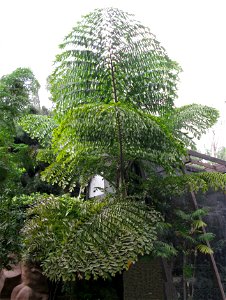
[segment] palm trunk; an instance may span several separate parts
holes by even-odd
[[[122,189],[123,194],[126,195],[125,184],[124,172],[125,170],[123,152],[123,141],[122,126],[118,109],[117,110],[117,106],[115,109],[116,113],[116,120],[118,133],[119,153],[119,164],[118,168],[119,172],[118,173],[116,183],[117,181],[117,187],[118,189]],[[112,83],[112,89],[114,101],[116,104],[118,101],[116,85],[115,70],[113,63],[111,51],[111,48],[110,51],[110,67]]]
[[[177,300],[178,298],[177,292],[173,282],[172,269],[173,271],[173,264],[172,259],[169,263],[165,258],[162,258],[162,262],[163,268],[165,275],[166,280],[165,285],[165,299],[168,300]]]
[[[194,279],[196,275],[195,276],[196,272],[195,274],[196,264],[197,252],[196,250],[194,255],[193,270],[193,276],[192,274],[193,278]],[[193,299],[194,295],[195,288],[194,284],[194,280],[192,281],[191,290],[191,294],[190,299]]]
[[[186,261],[186,256],[184,252],[183,255],[183,273],[182,277],[183,289],[183,300],[187,300],[187,289],[186,284],[187,284],[185,276],[185,267],[187,262]]]

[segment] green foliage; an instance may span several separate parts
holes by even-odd
[[[210,241],[213,240],[214,236],[214,234],[210,232],[206,232],[208,233],[204,233],[198,237],[198,240],[202,242]]]
[[[26,68],[17,68],[15,71],[8,75],[3,76],[0,80],[0,164],[1,172],[0,185],[1,193],[3,193],[2,183],[4,182],[4,186],[7,190],[7,195],[9,190],[16,189],[15,182],[17,182],[23,170],[23,164],[20,160],[26,151],[26,146],[22,146],[20,147],[14,144],[14,140],[16,136],[16,123],[21,115],[26,112],[29,107],[35,104],[35,102],[38,96],[38,90],[40,86],[31,70]]]
[[[24,131],[28,133],[31,138],[36,139],[36,137],[39,143],[42,147],[46,147],[50,146],[51,142],[53,129],[57,126],[54,120],[51,116],[43,115],[25,115],[20,119],[19,124],[23,129]]]
[[[119,101],[123,103],[130,103],[136,107],[149,112],[162,113],[166,110],[171,109],[176,95],[176,83],[178,79],[178,73],[180,69],[176,63],[169,59],[164,49],[150,32],[151,31],[132,18],[134,17],[117,9],[108,8],[106,9],[98,9],[84,17],[71,32],[66,37],[64,41],[59,47],[64,51],[56,57],[56,68],[49,80],[53,97],[58,112],[64,115],[67,110],[81,104],[94,103],[103,103],[107,104],[112,101]]]
[[[21,119],[20,124],[32,138],[36,138],[44,149],[38,153],[39,159],[50,164],[43,173],[43,177],[46,181],[58,184],[73,191],[77,183],[84,186],[94,174],[100,174],[109,181],[116,191],[116,195],[106,195],[102,198],[85,201],[65,195],[59,196],[36,194],[28,198],[28,203],[32,203],[27,212],[27,219],[23,230],[24,258],[41,264],[46,275],[52,280],[70,281],[83,278],[107,277],[128,268],[131,262],[136,261],[139,255],[150,254],[165,257],[176,254],[177,250],[171,245],[157,239],[161,216],[154,209],[145,204],[148,198],[160,200],[161,196],[180,195],[189,190],[207,190],[209,186],[225,188],[225,176],[204,174],[179,176],[175,172],[183,163],[182,159],[186,154],[184,143],[191,144],[188,134],[198,137],[217,120],[217,112],[207,107],[191,106],[175,109],[174,102],[176,95],[179,66],[168,57],[165,51],[146,27],[135,21],[132,16],[116,9],[98,9],[83,18],[66,38],[61,46],[62,51],[56,58],[55,69],[49,80],[53,100],[56,104],[54,119],[47,116],[26,116]],[[205,226],[200,221],[200,211],[193,214],[180,213],[180,230],[172,229],[189,249],[195,245],[205,253],[207,248],[200,247],[202,241],[210,239],[209,235],[202,236],[199,232],[200,226]],[[144,192],[146,198],[136,194],[136,188],[132,188],[131,171],[135,164],[139,165],[146,164],[144,177],[149,177],[143,191],[139,181],[138,190]],[[165,179],[153,175],[160,166],[165,170]],[[24,92],[23,109],[28,103],[28,93]],[[197,117],[197,111],[202,112],[202,117]],[[176,176],[169,176],[172,172]]]
[[[61,46],[62,51],[56,58],[55,70],[49,79],[53,99],[56,103],[55,115],[59,125],[53,134],[53,146],[56,156],[56,161],[47,168],[43,175],[45,180],[73,188],[75,182],[81,181],[81,177],[87,180],[96,173],[101,174],[114,185],[118,187],[126,183],[128,177],[128,167],[133,160],[146,160],[162,166],[168,171],[172,171],[172,165],[177,165],[185,152],[181,143],[177,141],[159,116],[173,109],[173,102],[176,95],[179,68],[177,64],[169,59],[165,51],[146,27],[135,21],[132,16],[116,9],[99,9],[84,17],[66,38]]]
[[[17,263],[20,257],[19,255],[21,251],[22,245],[21,236],[18,234],[23,225],[24,220],[25,216],[24,211],[25,209],[22,204],[12,200],[13,199],[0,196],[0,207],[1,205],[0,214],[0,268],[10,268],[10,264],[14,264]]]
[[[78,278],[103,277],[107,277],[128,268],[128,262],[137,260],[138,255],[149,254],[153,248],[153,244],[157,237],[157,224],[161,219],[160,214],[140,202],[129,198],[123,199],[121,197],[114,196],[86,201],[79,199],[70,197],[66,195],[59,197],[44,195],[34,195],[35,203],[28,211],[28,220],[23,230],[25,249],[24,248],[26,258],[35,261],[40,261],[45,274],[52,280],[57,280],[70,281]]]
[[[12,144],[10,149],[6,148],[0,147],[0,219],[0,269],[5,268],[9,268],[11,264],[18,262],[22,248],[21,236],[19,233],[21,228],[22,228],[25,217],[25,212],[26,208],[23,202],[13,198],[13,197],[25,191],[21,183],[21,177],[27,169],[31,168],[33,163],[29,152],[29,146],[22,144]]]
[[[213,250],[211,248],[204,244],[199,244],[196,246],[197,250],[200,250],[198,251],[204,254],[213,254]]]
[[[121,142],[124,167],[124,173],[131,159],[154,161],[157,164],[169,169],[175,164],[180,161],[180,155],[183,151],[182,147],[159,121],[158,118],[118,102],[119,103],[103,104],[95,105],[91,104],[81,105],[67,112],[66,116],[54,133],[54,142],[53,146],[57,155],[56,163],[47,168],[43,174],[44,179],[52,182],[56,181],[63,186],[69,185],[72,177],[72,184],[76,176],[90,177],[98,172],[103,174],[106,179],[114,185],[118,167],[120,143]],[[119,125],[122,141],[119,137]],[[120,118],[120,123],[117,119]]]
[[[11,148],[5,147],[0,147],[0,168],[1,172],[0,179],[0,192],[2,196],[4,195],[13,196],[17,193],[21,192],[20,178],[23,173],[26,169],[25,169],[28,165],[30,161],[29,156],[29,151],[27,145],[21,145],[11,144]]]
[[[15,121],[15,118],[19,116],[24,110],[30,106],[34,105],[39,107],[38,92],[40,86],[34,75],[30,69],[26,68],[18,68],[10,74],[3,76],[0,80],[0,127],[6,124],[11,127],[12,125],[12,120]]]
[[[55,115],[56,125],[49,123],[50,119],[35,117],[23,119],[21,123],[27,132],[49,148],[39,153],[39,158],[49,163],[42,175],[45,180],[73,190],[78,182],[85,186],[93,175],[100,174],[114,186],[117,196],[105,196],[104,198],[85,201],[64,196],[59,197],[39,195],[36,204],[29,211],[29,218],[23,231],[24,237],[26,258],[41,262],[45,273],[50,279],[68,281],[78,278],[103,277],[114,274],[128,267],[128,262],[135,261],[138,255],[150,253],[159,256],[168,257],[177,253],[174,247],[162,241],[157,241],[157,222],[161,219],[157,213],[143,204],[139,197],[129,198],[135,191],[131,187],[131,168],[135,163],[140,166],[144,161],[147,166],[145,174],[148,178],[143,193],[152,199],[159,200],[162,195],[180,195],[190,190],[207,190],[209,185],[217,188],[225,186],[225,176],[200,174],[192,176],[167,176],[182,165],[182,159],[186,154],[184,143],[191,144],[188,133],[198,137],[217,120],[217,111],[196,105],[175,109],[174,102],[176,95],[179,68],[177,64],[169,59],[165,51],[146,27],[133,20],[132,16],[116,9],[99,9],[84,17],[66,38],[61,46],[62,51],[56,58],[55,69],[49,80],[53,100],[56,104]],[[202,239],[209,238],[198,233],[201,224],[197,210],[196,215],[192,215],[181,223],[180,237],[189,247],[200,245]],[[163,167],[166,177],[162,178],[153,176],[159,166]],[[51,138],[51,130],[54,126],[51,148],[48,142]],[[202,116],[196,117],[201,112]]]
[[[154,247],[152,253],[153,256],[156,257],[166,258],[168,259],[172,257],[172,256],[176,256],[178,253],[178,252],[174,246],[168,242],[168,243],[158,240],[156,242],[155,240]]]
[[[202,229],[208,225],[200,218],[208,213],[203,209],[198,209],[192,212],[187,212],[180,210],[175,210],[175,214],[177,217],[174,223],[173,230],[175,230],[177,238],[177,244],[182,246],[182,250],[187,256],[196,250],[193,249],[197,249],[200,252],[204,254],[212,254],[213,250],[207,245],[202,243],[208,242],[214,238],[214,233],[203,233]]]
[[[199,139],[201,138],[202,134],[206,133],[207,129],[211,128],[216,122],[219,117],[219,112],[215,109],[211,107],[194,104],[186,105],[175,109],[164,115],[163,118],[167,124],[170,129],[174,132],[175,136],[185,143],[186,147],[190,147],[195,148],[195,143],[194,138]]]
[[[199,138],[203,132],[216,122],[218,115],[217,111],[206,106],[190,105],[175,109],[173,105],[176,94],[179,68],[177,64],[169,59],[165,51],[146,27],[135,21],[132,16],[116,9],[99,9],[84,17],[66,38],[60,47],[62,51],[56,58],[54,73],[49,78],[49,83],[53,98],[56,103],[56,117],[59,124],[53,135],[53,147],[57,159],[43,172],[43,178],[50,182],[57,183],[64,187],[69,186],[72,190],[76,182],[87,181],[95,174],[101,174],[115,186],[124,183],[128,177],[128,168],[134,160],[139,161],[148,161],[157,166],[162,166],[166,172],[171,172],[181,163],[181,159],[185,152],[182,144],[177,139],[181,140],[187,146],[192,144],[191,138],[195,137]]]
[[[160,195],[166,198],[170,195],[171,197],[184,195],[191,191],[195,192],[199,192],[206,193],[209,189],[225,191],[226,181],[226,175],[221,173],[217,173],[199,172],[201,173],[184,174],[180,174],[162,177],[158,176],[159,177],[153,176],[146,181],[144,185],[144,188],[151,192],[153,196],[157,198],[157,200]]]
[[[23,224],[25,207],[19,202],[12,200],[13,196],[17,195],[24,192],[21,180],[23,174],[28,171],[31,171],[34,167],[30,148],[24,144],[17,144],[16,141],[18,129],[17,120],[33,106],[39,107],[38,90],[39,84],[31,70],[26,68],[18,68],[13,72],[0,78],[0,204],[1,208],[0,213],[0,268],[4,267],[8,268],[10,263],[14,263],[18,261],[21,248],[21,238],[19,232]]]

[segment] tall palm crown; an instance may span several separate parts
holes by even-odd
[[[173,101],[176,96],[176,86],[179,68],[177,64],[169,59],[165,51],[146,27],[134,20],[132,16],[117,9],[110,8],[108,9],[98,9],[84,17],[77,25],[60,46],[64,50],[57,56],[55,70],[50,79],[51,89],[56,106],[57,118],[60,125],[55,132],[55,145],[59,163],[66,162],[68,170],[72,171],[80,160],[84,163],[83,157],[88,154],[94,164],[90,163],[86,174],[94,174],[91,165],[95,166],[96,171],[104,172],[109,181],[116,168],[120,174],[118,181],[122,183],[127,162],[136,159],[145,159],[156,161],[160,164],[175,161],[180,146],[167,130],[159,117],[173,109]],[[105,161],[108,156],[107,168],[98,170],[98,160]],[[57,167],[52,166],[51,171],[54,177],[60,177]],[[108,167],[110,159],[113,169]]]
[[[56,61],[58,65],[54,73],[55,80],[53,85],[54,99],[57,103],[57,108],[61,110],[68,108],[74,107],[78,104],[87,103],[101,103],[120,102],[133,105],[138,108],[154,113],[160,113],[165,109],[170,109],[173,105],[176,94],[176,84],[179,68],[177,64],[169,59],[165,51],[156,40],[150,30],[133,19],[132,15],[123,12],[117,9],[109,8],[111,9],[98,9],[83,18],[66,38],[60,47],[64,50],[62,54],[58,55]]]

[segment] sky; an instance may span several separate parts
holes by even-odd
[[[135,18],[150,28],[152,33],[156,35],[157,39],[166,50],[170,58],[178,62],[183,69],[178,87],[178,98],[175,102],[177,106],[193,103],[198,103],[215,107],[220,110],[221,115],[219,137],[217,137],[219,144],[223,143],[223,134],[226,130],[226,19],[225,15],[226,9],[226,0],[120,0],[43,0],[0,0],[0,76],[7,74],[19,67],[30,67],[41,85],[40,98],[42,105],[50,106],[47,93],[45,89],[47,76],[50,75],[55,56],[59,51],[58,46],[79,20],[81,16],[90,12],[96,8],[115,7],[134,14]]]

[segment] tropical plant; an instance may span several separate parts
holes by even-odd
[[[168,57],[165,51],[146,27],[135,21],[132,16],[116,9],[99,9],[84,17],[67,37],[60,46],[63,52],[56,57],[56,69],[49,79],[53,100],[56,104],[56,118],[59,125],[53,135],[53,147],[57,158],[43,174],[44,179],[72,188],[76,178],[82,179],[91,177],[97,173],[101,174],[115,186],[125,183],[132,161],[148,160],[168,170],[174,168],[185,152],[181,144],[173,136],[180,139],[187,144],[192,144],[193,136],[198,137],[216,122],[218,115],[217,111],[209,107],[197,105],[191,105],[176,109],[174,107],[174,100],[176,96],[177,84],[180,67]]]
[[[188,132],[198,137],[217,120],[217,111],[208,107],[192,106],[175,109],[174,104],[180,67],[168,57],[165,51],[146,27],[134,20],[132,16],[117,9],[97,9],[83,18],[66,38],[60,47],[62,51],[56,58],[55,69],[49,80],[53,100],[56,104],[55,113],[55,125],[47,120],[46,134],[40,136],[48,150],[47,161],[49,165],[42,174],[44,180],[58,184],[73,191],[77,184],[84,187],[94,175],[99,174],[109,181],[114,188],[115,194],[85,202],[81,199],[38,196],[38,202],[30,211],[30,219],[23,230],[27,257],[40,261],[46,275],[55,280],[73,280],[79,277],[105,276],[109,273],[113,274],[128,267],[128,262],[137,260],[139,254],[161,252],[161,243],[154,245],[157,237],[156,224],[160,219],[155,211],[143,203],[150,202],[158,207],[153,199],[159,199],[150,187],[156,178],[156,171],[162,166],[165,176],[173,173],[178,176],[178,169],[183,165],[183,157],[186,153],[185,144],[189,138]],[[43,127],[37,118],[37,128],[33,131],[31,121],[26,118],[21,123],[27,132],[37,137]],[[180,191],[184,183],[194,183],[194,179],[181,176],[183,184],[178,184]],[[71,203],[75,203],[73,214],[67,214]],[[199,186],[208,182],[200,176]],[[122,235],[126,231],[130,239],[125,241]],[[196,118],[198,111],[202,111],[203,118]],[[49,130],[56,125],[52,136]],[[110,252],[106,250],[104,244],[109,245]],[[113,258],[110,262],[106,259],[109,255]],[[45,144],[46,137],[52,140]],[[187,121],[189,116],[193,116],[192,120]],[[137,240],[136,232],[141,234]],[[146,181],[146,185],[141,185],[142,181]],[[172,252],[169,246],[167,252]]]
[[[131,198],[124,199],[119,197],[114,196],[86,201],[65,195],[57,197],[52,195],[40,195],[34,194],[34,199],[32,207],[28,211],[28,220],[23,230],[25,246],[24,256],[31,261],[40,262],[45,272],[51,280],[56,280],[71,281],[84,278],[88,279],[92,276],[94,279],[98,277],[107,277],[128,268],[132,262],[136,261],[138,255],[151,252],[153,248],[153,244],[157,237],[157,224],[161,219],[160,214],[153,209]]]
[[[0,195],[0,203],[1,207],[0,214],[0,269],[5,268],[10,269],[12,265],[17,263],[20,259],[21,248],[22,242],[21,237],[18,233],[21,229],[23,225],[25,217],[25,208],[22,203],[17,202],[12,200],[12,198]]]
[[[205,254],[212,254],[213,250],[205,243],[210,241],[214,238],[214,234],[210,232],[208,233],[203,233],[202,228],[208,225],[201,219],[208,213],[203,209],[198,209],[192,212],[187,212],[178,209],[174,211],[176,216],[174,226],[171,227],[175,230],[176,241],[175,242],[177,246],[182,254],[182,271],[183,293],[183,299],[193,299],[196,262],[197,252]]]

